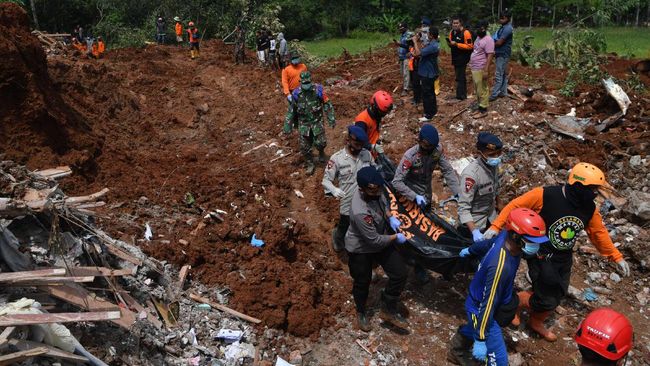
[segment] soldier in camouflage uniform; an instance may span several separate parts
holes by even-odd
[[[245,54],[244,49],[245,37],[245,33],[240,25],[237,25],[235,31],[234,40],[235,44],[234,45],[234,58],[236,64],[244,63]]]
[[[327,142],[323,122],[323,112],[327,115],[328,124],[333,128],[336,124],[333,107],[320,84],[312,84],[310,72],[306,71],[300,74],[301,85],[290,94],[290,101],[284,124],[284,134],[290,134],[295,121],[297,121],[298,129],[300,140],[300,150],[304,157],[306,173],[312,175],[315,169],[311,149],[315,146],[319,152],[319,162],[324,164],[327,160],[324,150]]]

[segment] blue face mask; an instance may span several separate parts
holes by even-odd
[[[498,166],[501,162],[501,157],[498,157],[494,158],[486,158],[486,164],[490,166],[494,167]]]
[[[534,243],[523,240],[525,244],[523,248],[522,246],[522,251],[525,255],[530,256],[535,256],[538,251],[540,247],[540,243]]]

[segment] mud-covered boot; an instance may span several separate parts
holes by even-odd
[[[382,304],[379,316],[383,321],[403,330],[408,330],[409,324],[407,320],[398,312],[398,308],[397,304],[399,300],[398,297],[386,295],[382,290],[381,296]]]
[[[321,164],[325,164],[328,161],[329,157],[325,154],[324,149],[320,149],[322,150],[319,150],[318,162]]]
[[[314,172],[315,168],[312,156],[310,152],[308,155],[305,155],[305,160],[304,164],[305,172],[307,175],[312,175]]]
[[[357,327],[361,330],[365,332],[370,332],[371,328],[368,316],[365,312],[357,312]]]
[[[467,338],[460,333],[460,327],[451,340],[450,345],[447,356],[447,360],[452,363],[463,366],[469,366],[476,365],[472,359],[471,350],[473,343],[472,339]]]
[[[519,300],[519,304],[516,311],[515,315],[511,323],[513,326],[518,327],[521,322],[521,312],[524,308],[530,311],[530,305],[529,303],[532,292],[530,291],[521,291],[517,293]]]
[[[528,322],[528,326],[537,333],[544,338],[547,342],[554,342],[557,340],[557,336],[552,332],[544,326],[544,322],[550,315],[552,311],[538,312],[534,312],[534,311],[530,313],[530,318]]]
[[[343,251],[345,249],[344,244],[344,243],[337,240],[337,233],[338,231],[336,227],[332,230],[332,247],[334,251],[338,253]]]

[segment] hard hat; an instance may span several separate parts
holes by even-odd
[[[371,105],[375,107],[378,111],[384,113],[388,113],[392,110],[393,106],[393,99],[389,93],[383,90],[379,90],[373,94],[370,101]]]
[[[175,21],[180,22],[181,19],[177,16],[172,19]]]
[[[158,20],[161,21],[164,19],[161,17],[159,17]]]
[[[194,22],[191,21],[187,24],[191,27],[193,27],[194,26]]]
[[[569,173],[568,181],[569,185],[578,182],[586,186],[590,185],[603,186],[608,186],[604,173],[599,168],[594,165],[587,163],[583,163],[581,162],[574,166]]]
[[[618,360],[625,356],[632,349],[633,339],[633,329],[631,324],[625,316],[609,308],[600,308],[589,313],[579,326],[574,337],[578,344],[593,351],[607,359],[614,361]]]
[[[506,221],[506,228],[508,231],[512,231],[524,237],[527,241],[535,243],[543,243],[549,241],[549,239],[546,235],[546,226],[544,221],[539,214],[532,210],[527,208],[516,208],[511,210]]]

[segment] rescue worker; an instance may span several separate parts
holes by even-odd
[[[175,27],[176,40],[178,45],[182,45],[183,39],[183,26],[181,22],[181,19],[177,16],[172,19],[176,22]]]
[[[91,53],[93,58],[98,59],[99,57],[98,42],[94,42],[92,46],[92,50]]]
[[[401,22],[398,27],[400,33],[400,37],[399,44],[395,39],[394,42],[398,47],[398,63],[401,77],[403,82],[402,89],[402,96],[407,95],[410,88],[409,57],[408,59],[409,48],[409,44],[414,33],[409,32],[407,24],[405,22]]]
[[[499,169],[503,144],[497,136],[487,132],[480,132],[477,139],[477,148],[479,156],[464,169],[461,175],[459,190],[458,210],[460,225],[459,234],[472,238],[474,242],[484,240],[482,232],[488,226],[488,222],[492,222],[497,218],[496,202],[500,187],[499,176]]]
[[[297,51],[291,51],[291,63],[283,69],[281,74],[283,91],[288,100],[291,104],[291,92],[300,85],[300,77],[302,72],[308,71],[307,66],[301,62],[300,56]]]
[[[408,329],[408,323],[398,311],[399,298],[404,287],[407,277],[407,270],[403,259],[393,244],[402,244],[406,243],[406,237],[400,231],[400,220],[392,215],[383,191],[384,179],[374,167],[368,166],[359,170],[356,178],[359,189],[353,193],[350,211],[350,225],[345,237],[345,248],[349,257],[348,265],[350,274],[353,279],[352,292],[357,313],[357,325],[360,330],[367,332],[371,330],[366,306],[372,275],[373,263],[379,263],[388,277],[387,284],[381,294],[382,305],[379,317],[386,322],[403,329]]]
[[[549,342],[555,341],[558,337],[544,326],[544,322],[567,294],[573,260],[573,247],[581,231],[586,230],[589,238],[601,255],[616,263],[620,272],[625,276],[630,276],[630,268],[620,252],[614,245],[598,211],[594,202],[599,190],[609,187],[604,174],[600,169],[590,163],[579,163],[570,170],[567,184],[542,187],[538,187],[518,197],[505,206],[490,228],[484,233],[486,238],[492,237],[503,226],[505,218],[511,210],[521,207],[529,208],[539,213],[548,227],[550,242],[542,247],[537,257],[528,260],[529,274],[532,284],[532,291],[523,291],[519,293],[521,308],[530,308],[530,318],[527,325]]]
[[[411,104],[417,107],[421,101],[421,97],[422,93],[420,80],[418,74],[419,56],[412,55],[415,49],[414,47],[410,47],[408,56],[409,58],[409,68],[410,76],[411,88],[413,92],[413,97],[411,101]]]
[[[264,66],[266,62],[266,52],[265,52],[267,45],[268,41],[268,37],[266,36],[266,32],[258,30],[256,33],[257,59],[258,57],[258,66]]]
[[[363,129],[354,125],[348,126],[348,132],[345,143],[346,146],[331,156],[325,170],[322,182],[326,195],[332,196],[340,200],[339,210],[340,214],[339,221],[337,225],[332,232],[332,243],[335,252],[340,252],[344,250],[345,243],[344,240],[350,222],[349,213],[353,193],[358,190],[356,179],[357,172],[363,167],[374,165],[372,157],[369,151],[363,148],[368,144],[368,139],[367,135]],[[334,180],[338,180],[338,187],[334,185]]]
[[[488,101],[493,101],[498,98],[507,96],[508,79],[507,76],[507,68],[511,54],[513,39],[513,28],[510,21],[511,19],[511,10],[505,9],[498,20],[501,25],[493,37],[495,49],[495,63],[496,67],[495,74],[495,83]]]
[[[284,37],[283,33],[279,33],[277,37],[278,47],[278,52],[277,56],[278,58],[278,62],[280,69],[284,69],[287,64],[289,56],[288,48],[287,46],[287,42]]]
[[[599,308],[589,313],[579,326],[574,337],[579,349],[582,359],[581,366],[621,366],[625,364],[627,354],[632,349],[633,343],[633,328],[630,322],[624,315],[609,308]]]
[[[452,29],[447,39],[449,45],[451,50],[451,62],[454,67],[456,86],[455,98],[459,101],[465,100],[467,97],[467,91],[466,68],[470,60],[470,58],[473,48],[473,42],[471,32],[464,28],[461,18],[458,16],[452,17]]]
[[[438,65],[438,58],[440,46],[438,40],[438,29],[434,27],[429,29],[427,46],[420,48],[417,36],[413,38],[414,48],[413,54],[420,57],[418,68],[418,75],[420,80],[422,91],[422,97],[424,113],[423,117],[419,118],[419,122],[429,122],[437,113],[437,103],[434,83],[439,77],[440,73]]]
[[[327,160],[324,150],[327,143],[323,123],[323,113],[326,114],[329,125],[334,128],[336,123],[333,106],[324,92],[321,84],[312,84],[311,74],[307,71],[301,73],[300,78],[300,86],[292,91],[292,100],[289,105],[284,124],[284,134],[290,134],[295,120],[297,123],[300,141],[300,149],[305,161],[305,170],[308,175],[313,174],[315,167],[313,162],[312,147],[316,147],[319,153],[319,162],[324,164]]]
[[[187,30],[188,36],[188,40],[190,45],[190,49],[191,59],[196,59],[194,58],[199,57],[200,37],[198,29],[195,26],[194,22],[190,21],[188,24],[189,28]]]
[[[541,243],[547,242],[545,221],[534,211],[524,208],[518,208],[509,213],[505,228],[495,238],[476,243],[460,252],[461,257],[475,256],[481,259],[480,264],[469,286],[469,292],[465,304],[468,322],[459,328],[451,341],[449,360],[462,365],[471,365],[470,348],[472,357],[484,364],[498,366],[508,365],[508,356],[501,328],[508,325],[514,316],[516,306],[512,306],[511,301],[517,301],[517,296],[513,292],[515,278],[522,256],[530,257],[536,255]]]
[[[491,37],[487,35],[488,22],[484,21],[480,21],[477,25],[477,37],[474,43],[474,47],[471,55],[469,64],[471,69],[476,99],[476,103],[478,108],[472,117],[477,119],[487,116],[487,109],[489,105],[489,94],[488,79],[490,66],[494,53],[494,41]]]
[[[156,28],[157,32],[156,36],[156,40],[159,45],[161,45],[165,43],[166,33],[166,24],[165,20],[161,17],[158,17],[157,21],[156,22]]]
[[[245,33],[240,25],[237,25],[235,29],[234,38],[234,59],[236,64],[244,63],[245,55]]]
[[[100,57],[100,59],[105,51],[105,44],[101,36],[100,35],[97,39],[98,51],[98,57]]]
[[[381,120],[385,116],[393,109],[393,99],[389,93],[383,90],[379,90],[373,94],[370,100],[370,105],[363,111],[356,116],[355,120],[355,124],[365,130],[368,136],[370,150],[374,158],[383,153],[383,149],[381,146],[380,138]]]
[[[397,193],[413,201],[425,212],[430,211],[434,200],[431,186],[434,168],[440,167],[447,184],[454,195],[458,195],[458,177],[454,169],[444,156],[442,147],[439,143],[439,135],[437,129],[429,124],[425,124],[420,128],[418,143],[406,151],[396,169],[392,184]],[[430,279],[426,270],[416,262],[414,266],[414,272],[418,283],[422,285],[428,283]]]

